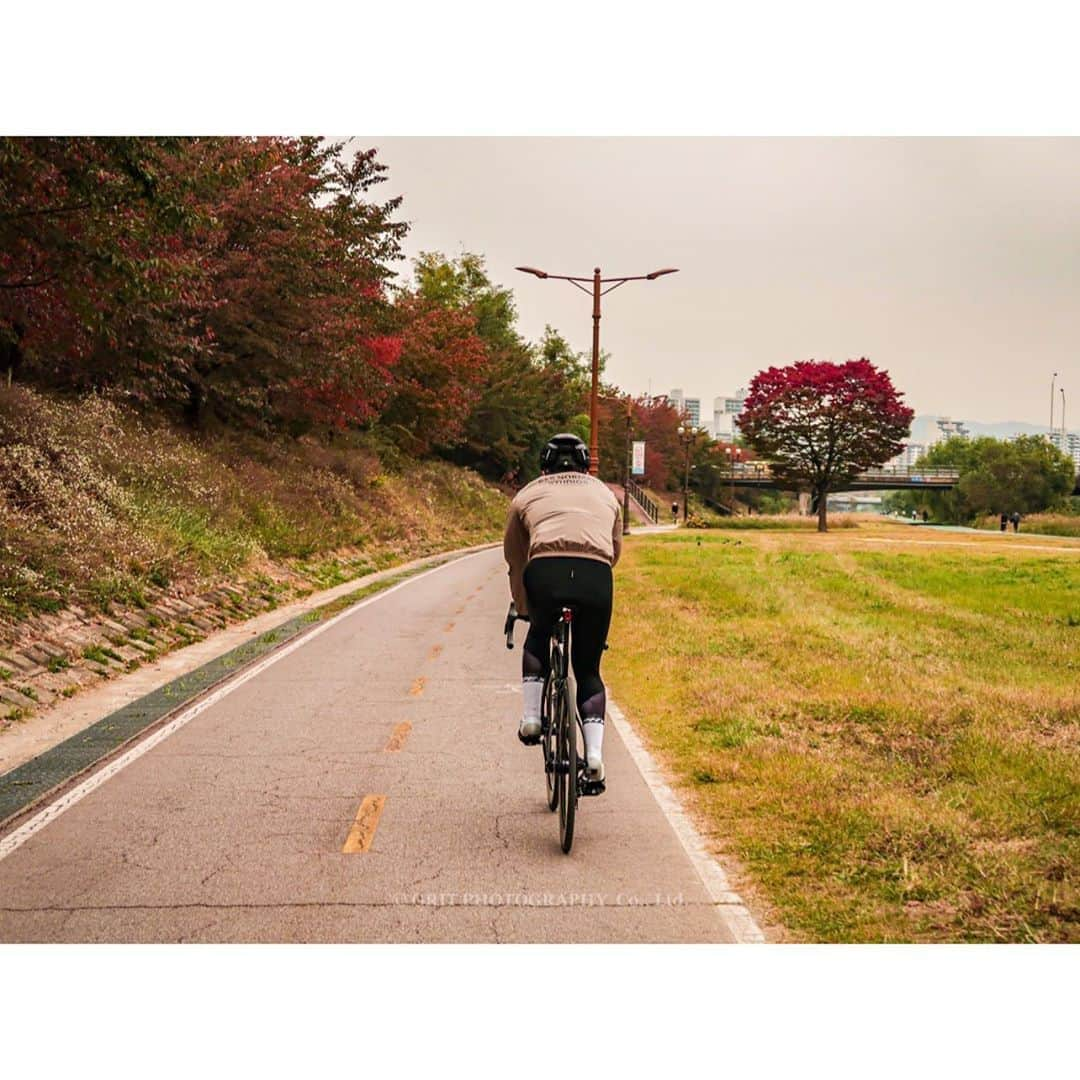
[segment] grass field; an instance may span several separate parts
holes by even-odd
[[[967,534],[915,538],[904,526],[863,526],[837,533],[681,531],[632,539],[616,572],[616,613],[605,670],[614,694],[670,770],[713,842],[735,860],[740,884],[780,938],[817,941],[1080,941],[1080,545]]]

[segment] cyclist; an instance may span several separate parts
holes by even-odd
[[[604,781],[602,750],[606,695],[599,668],[611,617],[613,592],[612,569],[621,552],[621,507],[608,486],[588,474],[589,450],[578,436],[564,433],[553,436],[540,453],[541,476],[521,489],[511,503],[504,539],[504,553],[509,569],[510,589],[518,614],[530,616],[530,627],[522,654],[524,709],[517,735],[528,746],[540,742],[542,687],[549,668],[549,639],[561,606],[574,607],[571,662],[577,682],[577,702],[583,725],[586,765],[590,780]]]

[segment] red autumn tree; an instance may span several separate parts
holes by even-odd
[[[401,200],[372,201],[367,192],[386,178],[373,150],[347,153],[344,145],[317,138],[46,138],[0,137],[0,366],[13,375],[53,386],[110,388],[142,402],[181,408],[194,424],[208,411],[231,423],[242,419],[266,427],[282,422],[367,423],[386,402],[397,350],[393,310],[384,290],[407,225],[391,219]]]
[[[55,384],[100,385],[114,377],[118,366],[134,376],[133,384],[158,374],[157,357],[168,354],[184,362],[207,344],[192,317],[209,302],[208,282],[189,243],[195,223],[189,177],[176,163],[185,141],[171,138],[46,138],[0,137],[0,363],[16,374],[25,370]]]
[[[463,441],[466,424],[485,380],[488,364],[488,352],[477,331],[477,319],[469,308],[454,308],[414,294],[406,294],[398,301],[397,310],[403,321],[401,354],[394,372],[392,396],[380,419],[395,439],[404,434],[403,450],[418,455],[428,454],[433,448],[445,451],[455,448]]]
[[[631,401],[631,440],[645,441],[645,474],[640,479],[646,486],[658,491],[673,490],[682,486],[684,454],[677,432],[682,420],[679,412],[670,404],[665,396],[641,396]],[[626,423],[627,399],[613,386],[602,386],[598,404],[599,426],[600,477],[606,481],[622,482],[626,458]],[[588,411],[587,396],[581,398],[581,411]]]
[[[914,412],[903,403],[887,372],[875,367],[866,357],[842,363],[802,361],[786,367],[771,367],[754,376],[738,424],[747,444],[771,462],[773,476],[799,490],[809,490],[817,507],[819,531],[827,531],[827,496],[859,472],[882,463],[901,451],[903,439],[909,434]]]

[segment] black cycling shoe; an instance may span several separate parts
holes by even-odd
[[[582,777],[580,784],[580,796],[598,796],[602,794],[606,791],[606,781],[602,779],[598,780],[594,780]]]

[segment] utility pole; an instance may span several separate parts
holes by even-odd
[[[683,496],[683,523],[685,527],[688,517],[688,494],[690,450],[696,439],[697,432],[695,428],[688,426],[680,425],[677,431],[678,436],[684,447],[685,452]]]
[[[627,398],[626,427],[624,467],[624,482],[622,535],[629,535],[630,531],[629,524],[629,489],[632,447],[631,442],[632,412],[632,399],[628,393]]]

